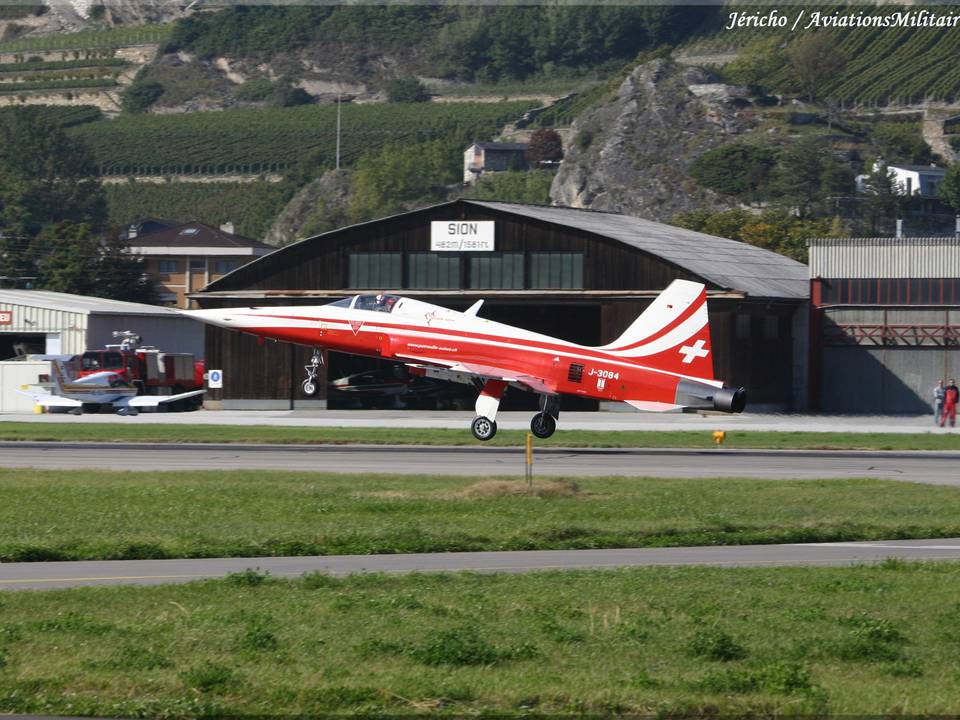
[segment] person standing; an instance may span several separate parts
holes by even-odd
[[[943,380],[938,380],[936,385],[933,390],[934,404],[934,419],[935,425],[940,425],[943,414],[945,391]]]
[[[943,413],[941,421],[941,428],[945,425],[948,418],[950,422],[950,426],[955,428],[958,401],[960,401],[960,392],[954,379],[950,379],[948,384],[945,388],[944,404]]]

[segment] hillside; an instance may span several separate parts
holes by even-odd
[[[43,31],[44,16],[22,11],[0,21],[21,26],[0,41],[0,106],[36,103],[78,106],[63,112],[43,111],[92,152],[97,173],[109,179],[110,219],[121,223],[130,212],[183,219],[191,212],[213,224],[229,220],[258,238],[270,225],[273,240],[446,198],[457,191],[457,171],[465,143],[502,135],[523,140],[535,127],[559,127],[568,146],[550,195],[554,202],[632,213],[666,221],[695,212],[797,212],[817,217],[831,213],[822,198],[852,194],[852,178],[879,157],[913,164],[952,159],[960,139],[944,126],[960,93],[957,33],[907,28],[798,31],[723,28],[730,8],[595,6],[287,6],[181,10],[160,2],[140,7],[129,1],[92,13],[71,33]],[[472,192],[508,200],[543,196],[549,175],[530,185],[519,179],[487,180]],[[817,148],[816,188],[800,189],[789,180],[813,142]],[[341,164],[348,172],[318,180],[335,165],[336,99],[343,99]],[[420,103],[386,103],[400,81],[416,89]],[[828,68],[812,78],[801,68],[804,47]],[[902,8],[888,6],[844,11],[870,17],[888,17]],[[525,112],[544,101],[551,105],[520,130],[515,123]],[[805,6],[797,12],[830,14],[836,8]],[[319,201],[326,191],[338,197],[330,206]]]

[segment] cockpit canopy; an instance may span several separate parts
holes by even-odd
[[[331,306],[353,308],[351,309],[391,313],[401,299],[399,296],[386,294],[377,294],[375,295],[358,295],[350,298],[346,298],[330,303]]]

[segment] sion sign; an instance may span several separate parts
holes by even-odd
[[[466,251],[473,252],[494,250],[494,221],[431,221],[431,251]]]
[[[13,315],[12,311],[8,310],[0,310],[0,325],[11,325],[12,323]]]

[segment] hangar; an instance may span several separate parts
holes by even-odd
[[[131,330],[141,335],[145,343],[173,352],[189,352],[201,358],[204,350],[204,328],[190,319],[164,307],[39,290],[0,289],[0,361],[32,354],[75,355],[116,342],[112,335],[114,331]],[[34,404],[12,390],[25,382],[35,382],[37,374],[49,372],[49,362],[37,366],[20,361],[11,363],[0,362],[0,411],[29,411]]]
[[[676,278],[703,282],[708,288],[716,376],[749,389],[752,408],[795,409],[806,400],[808,270],[804,264],[752,245],[624,215],[575,209],[457,199],[442,204],[328,232],[284,247],[233,272],[191,295],[202,308],[320,304],[367,291],[390,291],[461,310],[483,297],[483,316],[583,344],[599,345],[614,340],[663,288]],[[373,369],[375,361],[330,355],[319,401],[305,399],[299,388],[311,349],[268,343],[259,347],[255,338],[211,327],[206,334],[207,367],[223,369],[224,388],[208,396],[208,407],[280,409],[324,405],[343,407],[341,394],[325,386],[327,381]],[[446,245],[443,236],[451,225],[481,228],[477,242]],[[532,409],[537,398],[520,392],[505,398],[503,408]],[[592,401],[566,402],[566,409],[597,407]]]
[[[826,238],[810,240],[811,309],[810,364],[810,406],[827,412],[888,414],[932,412],[932,390],[937,381],[960,376],[960,239],[953,237],[905,237],[897,238]]]

